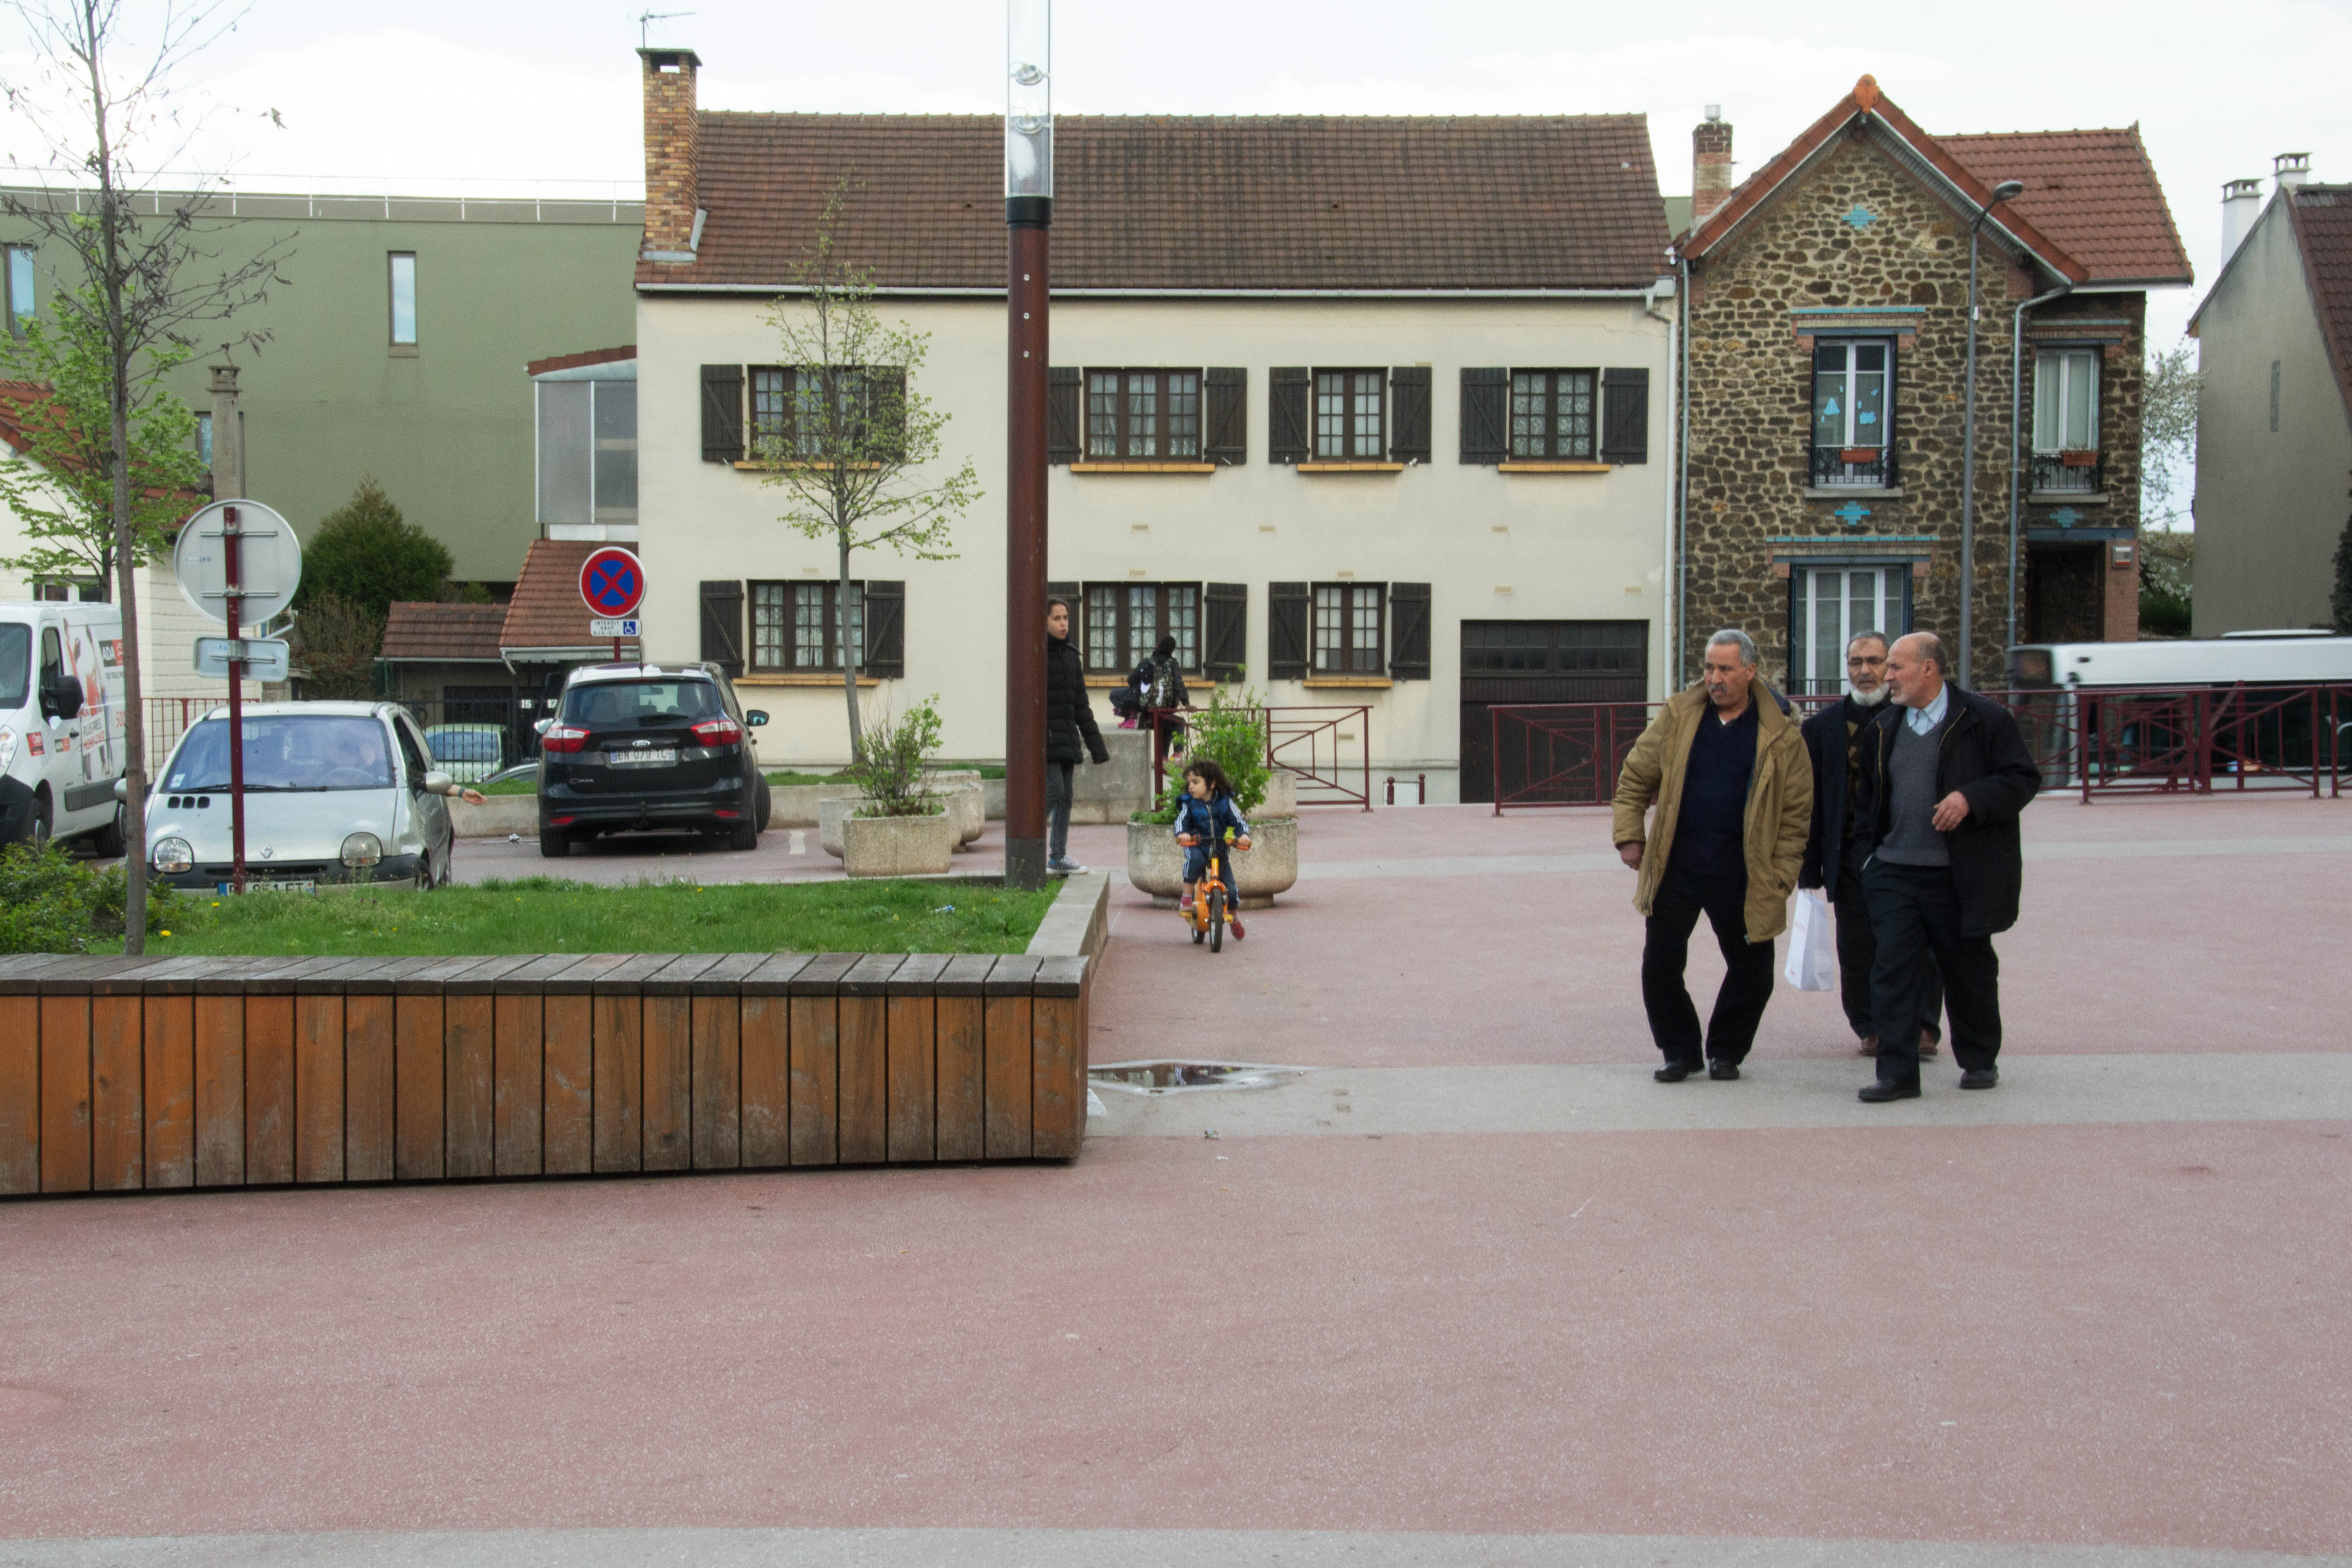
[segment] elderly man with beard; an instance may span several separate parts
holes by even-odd
[[[1825,890],[1834,912],[1841,1001],[1864,1056],[1876,1056],[1879,1043],[1872,1014],[1871,982],[1876,946],[1863,886],[1862,855],[1854,850],[1860,829],[1857,814],[1863,731],[1886,701],[1887,637],[1874,629],[1853,636],[1846,647],[1847,682],[1844,699],[1807,719],[1801,732],[1811,760],[1814,784],[1811,827],[1799,875],[1799,887]],[[1926,957],[1919,1055],[1937,1055],[1943,996],[1931,953]]]

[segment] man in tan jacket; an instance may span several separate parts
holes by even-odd
[[[1670,699],[1627,756],[1614,798],[1613,838],[1626,865],[1639,872],[1634,903],[1647,919],[1642,979],[1647,1018],[1665,1063],[1654,1076],[1661,1082],[1680,1082],[1705,1064],[1715,1079],[1737,1079],[1773,988],[1773,940],[1783,929],[1811,826],[1813,776],[1800,730],[1757,673],[1757,649],[1748,633],[1728,629],[1715,633],[1706,647],[1702,683]],[[1702,911],[1712,926],[1728,969],[1704,1034],[1684,978],[1689,938]],[[1654,817],[1645,833],[1643,816],[1654,805]]]

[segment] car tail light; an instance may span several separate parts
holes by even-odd
[[[559,816],[549,818],[549,826],[560,827],[571,826],[576,819],[573,816]]]
[[[740,818],[741,814],[738,811],[730,809],[715,809],[712,814],[717,819],[732,820]]]
[[[586,730],[555,723],[542,732],[540,741],[544,751],[561,753],[576,753],[585,750],[591,733]]]
[[[731,718],[721,716],[701,721],[691,727],[691,732],[698,742],[707,747],[714,747],[739,744],[742,738],[742,727]]]

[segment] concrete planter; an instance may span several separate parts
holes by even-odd
[[[1071,822],[1078,824],[1113,824],[1126,821],[1132,812],[1150,808],[1151,789],[1150,732],[1110,728],[1102,731],[1108,758],[1107,763],[1080,763],[1074,770]]]
[[[1297,775],[1286,770],[1276,768],[1269,774],[1265,797],[1259,806],[1248,816],[1254,823],[1260,819],[1295,818],[1297,811]]]
[[[956,844],[955,825],[950,814],[943,808],[923,816],[876,817],[847,816],[842,823],[845,870],[852,878],[882,878],[946,874],[951,868],[951,857]]]
[[[1297,879],[1297,825],[1295,818],[1262,818],[1253,823],[1252,849],[1231,857],[1244,909],[1270,907],[1277,895],[1289,890]],[[1130,884],[1153,897],[1156,902],[1172,902],[1181,895],[1183,851],[1175,842],[1169,825],[1132,821],[1129,824],[1128,876]]]
[[[831,795],[818,802],[817,816],[822,847],[836,858],[844,856],[843,825],[859,806],[868,803],[863,795],[854,794]]]
[[[969,844],[982,837],[986,822],[986,801],[982,780],[976,770],[946,770],[925,774],[926,786],[943,798],[956,822],[959,845]]]
[[[447,804],[453,832],[458,837],[503,837],[511,833],[534,837],[538,831],[537,800],[535,795],[490,795],[478,806],[454,797]]]
[[[772,786],[771,827],[804,828],[820,826],[819,806],[826,799],[857,796],[860,793],[856,785],[808,785]]]

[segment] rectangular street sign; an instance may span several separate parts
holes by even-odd
[[[597,617],[591,620],[591,635],[597,637],[637,637],[640,634],[640,622],[637,617],[617,618]]]
[[[240,639],[226,637],[200,637],[194,640],[194,669],[198,675],[226,679],[230,659],[241,656],[246,661],[245,679],[264,681],[281,681],[289,679],[289,644],[282,639]]]

